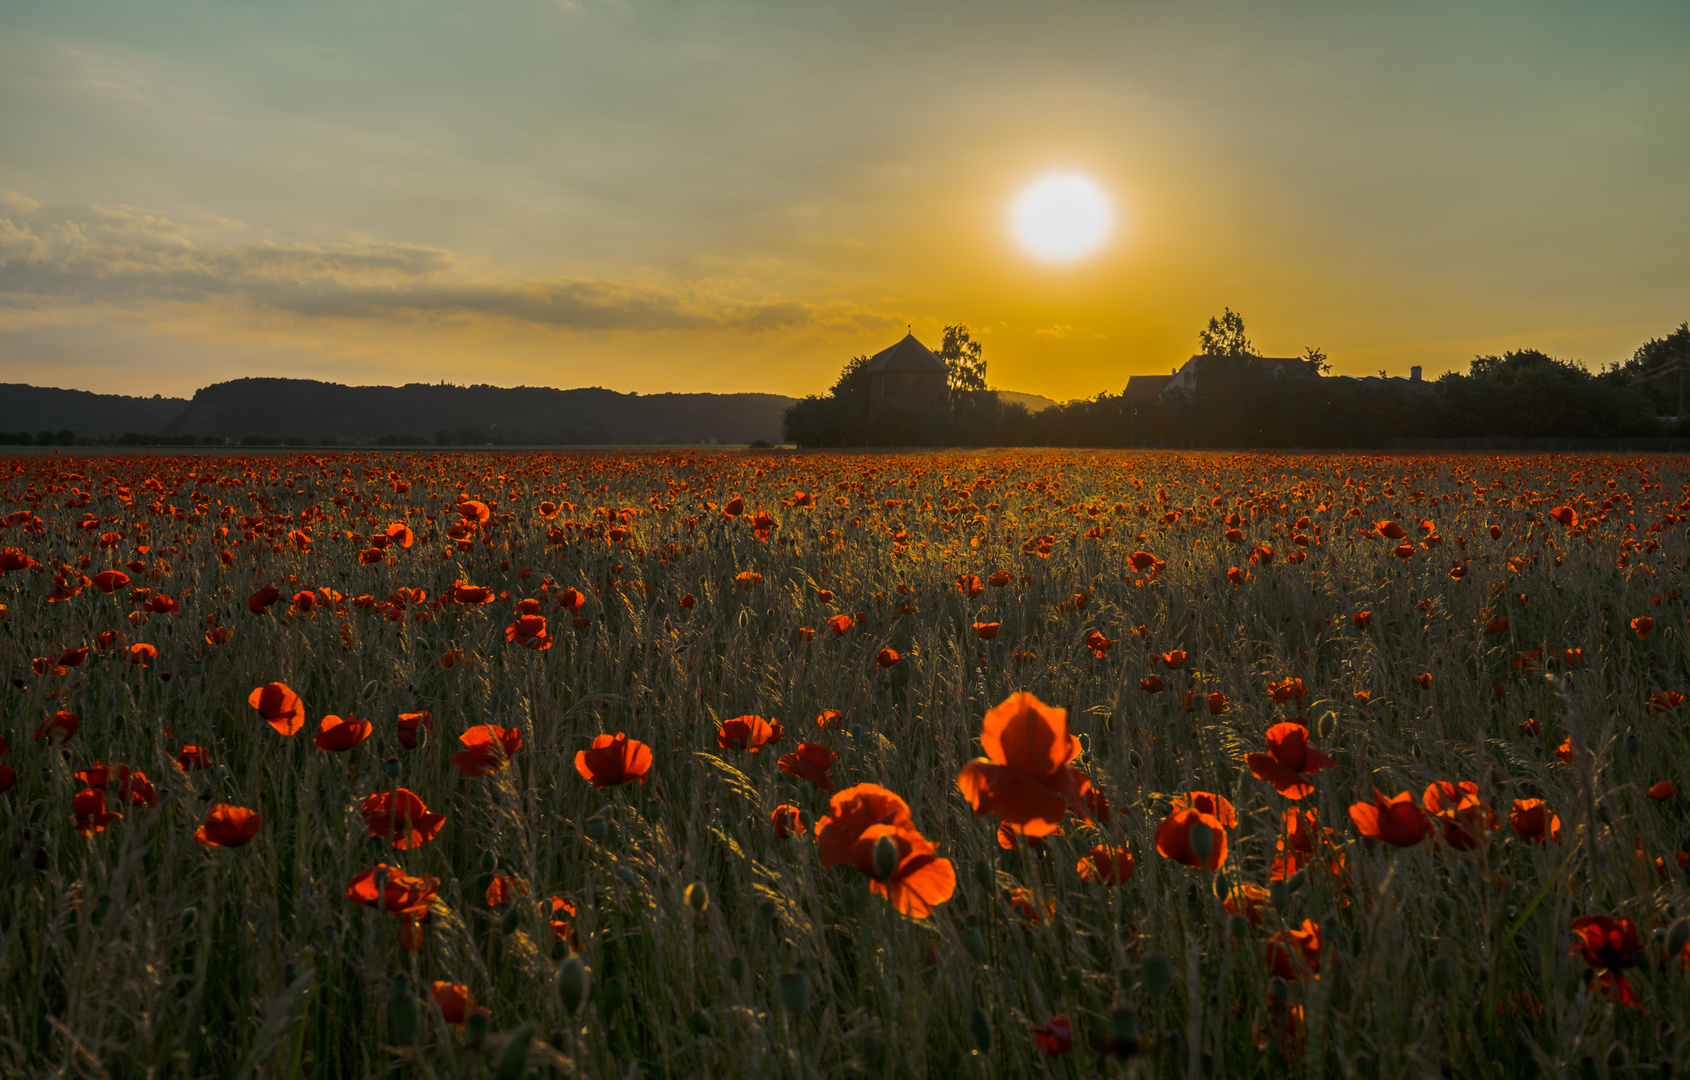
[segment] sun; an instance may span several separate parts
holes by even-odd
[[[1114,216],[1108,199],[1097,185],[1086,177],[1075,174],[1056,174],[1041,178],[1017,196],[1010,210],[1010,224],[1012,235],[1025,251],[1040,259],[1053,262],[1070,262],[1095,252],[1109,236]]]

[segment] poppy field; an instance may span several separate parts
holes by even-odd
[[[1666,1076],[1690,1065],[1690,908],[1685,784],[1690,476],[1678,457],[1000,452],[857,454],[673,452],[0,457],[0,860],[0,1075],[120,1077],[921,1076],[1367,1077]]]

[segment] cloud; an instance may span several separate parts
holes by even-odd
[[[748,296],[732,282],[710,281],[680,285],[588,279],[536,278],[513,280],[488,276],[444,249],[404,243],[362,240],[331,244],[253,242],[239,222],[186,223],[130,206],[96,206],[84,214],[43,224],[0,218],[0,306],[18,309],[60,305],[134,307],[165,301],[281,312],[308,319],[493,321],[580,330],[857,329],[885,326],[892,319],[849,303]]]
[[[1080,332],[1081,329],[1067,324],[1056,324],[1049,327],[1034,330],[1036,336],[1054,339],[1063,339]]]
[[[30,215],[40,209],[43,204],[16,191],[0,191],[0,207],[25,215]]]

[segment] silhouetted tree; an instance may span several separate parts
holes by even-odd
[[[1239,358],[1256,355],[1253,345],[1246,335],[1244,322],[1241,315],[1233,312],[1228,306],[1221,317],[1211,317],[1206,328],[1199,332],[1200,353],[1209,356],[1223,356]]]
[[[972,340],[967,326],[959,324],[945,327],[938,356],[945,362],[948,372],[948,386],[951,391],[982,391],[987,389],[986,364],[981,343]]]

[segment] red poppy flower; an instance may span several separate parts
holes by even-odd
[[[373,723],[350,715],[344,718],[326,714],[320,722],[319,732],[312,740],[319,748],[331,752],[343,752],[353,749],[367,739],[373,730]]]
[[[984,586],[980,578],[976,575],[964,575],[956,580],[959,589],[967,598],[972,599],[977,597],[983,592]]]
[[[805,835],[808,830],[802,819],[802,815],[799,808],[790,804],[781,804],[771,813],[771,825],[775,838],[785,840],[797,835]]]
[[[923,919],[933,908],[951,898],[955,888],[955,872],[949,860],[935,857],[936,847],[914,828],[906,802],[879,785],[862,784],[837,793],[830,800],[829,814],[818,821],[815,832],[823,868],[846,862],[871,878],[870,890],[888,898],[899,913]],[[897,855],[891,872],[883,877],[875,870],[875,847],[882,838],[891,838]]]
[[[816,719],[817,726],[824,730],[844,730],[843,714],[840,710],[832,709],[826,709],[819,713]]]
[[[982,640],[993,640],[998,636],[1001,628],[1001,622],[977,622],[973,624],[973,628],[978,638]]]
[[[1375,521],[1375,530],[1378,535],[1388,539],[1400,541],[1406,538],[1407,534],[1400,524],[1391,520]]]
[[[1653,617],[1642,616],[1630,619],[1630,627],[1640,640],[1646,640],[1653,628],[1654,622]]]
[[[1166,668],[1170,670],[1177,670],[1183,667],[1189,657],[1185,651],[1176,649],[1160,655],[1160,659]]]
[[[397,719],[397,737],[400,746],[411,751],[416,749],[436,727],[430,711],[425,711],[413,713],[401,713]]]
[[[722,748],[737,749],[754,753],[759,752],[764,745],[780,741],[785,732],[779,729],[778,721],[773,724],[759,716],[747,715],[728,720],[721,725],[718,732],[718,746]]]
[[[1498,829],[1497,817],[1493,809],[1479,797],[1477,785],[1470,781],[1453,782],[1439,781],[1428,786],[1423,795],[1422,804],[1427,813],[1440,822],[1445,842],[1457,850],[1474,850],[1484,837],[1486,827]]]
[[[1296,723],[1282,722],[1271,727],[1266,734],[1269,753],[1254,753],[1247,755],[1246,761],[1254,777],[1269,783],[1283,796],[1296,801],[1314,792],[1314,786],[1305,779],[1306,774],[1334,767],[1332,760],[1308,742],[1308,732],[1305,726]]]
[[[1579,517],[1575,510],[1569,506],[1562,506],[1553,509],[1549,512],[1549,516],[1567,528],[1575,528],[1579,523]]]
[[[1140,679],[1140,688],[1142,692],[1151,693],[1159,693],[1166,689],[1166,683],[1158,676],[1148,676]]]
[[[1492,636],[1508,632],[1510,624],[1506,617],[1499,617],[1492,620],[1485,626],[1484,631],[1486,635]]]
[[[552,647],[553,640],[548,631],[545,617],[537,614],[521,615],[506,627],[505,634],[506,640],[518,644],[535,651],[543,651]]]
[[[395,791],[377,791],[366,797],[360,805],[360,813],[371,836],[379,839],[390,840],[396,849],[407,850],[429,842],[436,837],[446,820],[444,815],[429,812],[425,804],[409,789],[399,788]]]
[[[1541,843],[1547,839],[1559,843],[1561,836],[1561,822],[1542,799],[1513,799],[1510,822],[1515,833],[1528,842]]]
[[[1372,803],[1353,803],[1349,809],[1350,817],[1362,835],[1400,847],[1411,847],[1425,839],[1429,826],[1425,815],[1407,790],[1389,799],[1375,789]]]
[[[264,614],[270,606],[280,600],[282,594],[275,586],[266,586],[250,595],[247,602],[248,610],[254,614]]]
[[[1301,703],[1306,694],[1301,678],[1288,678],[1277,682],[1270,681],[1267,685],[1270,698],[1275,704],[1282,704],[1294,698],[1297,702]]]
[[[504,768],[523,743],[520,730],[496,725],[478,725],[467,730],[458,737],[465,748],[453,755],[453,763],[463,775],[470,777],[484,776]]]
[[[262,819],[258,813],[248,808],[218,803],[208,809],[204,822],[195,833],[195,841],[208,846],[231,847],[244,846],[255,837],[260,827]]]
[[[490,1013],[489,1009],[477,1002],[465,984],[442,981],[432,981],[430,989],[445,1021],[460,1028],[465,1027],[469,1016],[476,1013]]]
[[[412,877],[399,869],[383,863],[362,871],[352,879],[345,891],[346,898],[361,905],[413,917],[425,914],[434,898],[440,880],[432,876]]]
[[[1677,794],[1678,790],[1675,783],[1669,780],[1664,780],[1651,785],[1647,790],[1648,797],[1655,801],[1664,801],[1672,799]]]
[[[1241,883],[1232,887],[1223,901],[1223,908],[1230,916],[1245,918],[1251,927],[1258,927],[1266,912],[1273,910],[1270,890],[1254,883]]]
[[[573,943],[574,935],[571,926],[572,920],[577,916],[576,905],[561,896],[550,896],[550,924],[555,944]]]
[[[1288,981],[1296,981],[1305,975],[1316,975],[1319,969],[1322,940],[1319,926],[1312,919],[1304,919],[1300,928],[1287,928],[1278,932],[1264,943],[1267,965],[1273,974]]]
[[[183,745],[178,751],[175,758],[178,768],[184,771],[205,769],[210,767],[209,759],[204,748],[196,745]]]
[[[652,748],[641,742],[629,739],[621,731],[614,736],[603,734],[597,736],[589,749],[577,752],[575,766],[580,775],[589,781],[594,789],[636,782],[644,784],[653,760]]]
[[[883,648],[877,653],[876,662],[878,668],[885,669],[896,666],[900,659],[898,652],[890,648]]]
[[[840,614],[829,618],[827,622],[829,627],[836,636],[843,636],[855,627],[855,621],[848,615]]]
[[[1041,1053],[1048,1057],[1062,1056],[1071,1050],[1074,1042],[1070,1020],[1066,1015],[1058,1014],[1049,1019],[1044,1025],[1030,1029],[1036,1044]]]
[[[253,690],[248,699],[249,704],[259,711],[261,717],[283,736],[291,736],[297,733],[305,722],[305,710],[302,702],[292,690],[282,683],[272,682]]]
[[[112,821],[121,820],[121,814],[107,809],[104,790],[90,787],[77,792],[73,797],[73,810],[77,832],[85,836],[102,832]]]
[[[120,570],[107,570],[94,575],[93,582],[96,588],[104,594],[110,595],[130,584],[131,578]]]
[[[1228,708],[1229,700],[1225,694],[1218,692],[1210,692],[1206,698],[1207,708],[1209,715],[1223,715]]]
[[[1095,846],[1076,863],[1076,871],[1082,880],[1111,886],[1125,884],[1133,875],[1136,865],[1134,857],[1127,849],[1100,844]]]
[[[830,792],[835,790],[830,770],[837,761],[836,755],[826,745],[803,743],[795,750],[779,758],[776,765],[783,773],[808,780],[819,789]]]
[[[1155,845],[1160,855],[1188,866],[1217,870],[1224,862],[1229,851],[1226,831],[1220,819],[1213,815],[1190,807],[1180,807],[1177,801],[1175,807],[1157,828],[1155,835]],[[1206,827],[1210,832],[1210,850],[1206,857],[1197,855],[1191,840],[1192,832],[1199,827]]]
[[[988,578],[987,582],[991,587],[1000,588],[1007,586],[1012,579],[1012,575],[1008,571],[1000,570],[992,573]]]
[[[1645,710],[1656,713],[1663,713],[1677,710],[1682,704],[1684,700],[1683,694],[1675,691],[1666,691],[1653,694],[1645,704]]]
[[[520,896],[528,894],[526,886],[519,881],[503,874],[493,874],[485,891],[485,901],[490,908],[501,908],[514,902]]]
[[[59,711],[40,723],[31,740],[38,742],[45,738],[51,743],[63,743],[74,737],[78,729],[80,720],[77,714],[66,711]]]
[[[986,756],[966,763],[956,782],[978,817],[993,813],[1031,838],[1051,834],[1067,810],[1088,821],[1083,801],[1084,776],[1068,764],[1080,753],[1079,741],[1067,731],[1066,710],[1045,705],[1029,692],[1016,693],[985,715],[981,740]]]
[[[1157,557],[1145,551],[1140,550],[1133,553],[1127,560],[1136,573],[1143,573],[1159,565],[1160,561]]]
[[[1597,985],[1604,995],[1625,1007],[1641,1008],[1641,1003],[1625,978],[1623,970],[1634,965],[1644,946],[1630,918],[1598,915],[1574,917],[1570,925],[1576,941],[1569,951],[1582,957],[1589,966],[1598,970]]]

